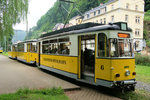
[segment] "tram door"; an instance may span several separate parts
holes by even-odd
[[[27,57],[27,62],[30,62],[30,56],[31,44],[29,42],[27,45],[27,55],[26,59]]]
[[[80,64],[80,74],[81,74],[79,78],[87,80],[90,80],[88,79],[92,80],[90,79],[91,77],[94,82],[95,65],[95,35],[83,35],[85,36],[80,36],[79,39],[79,52],[80,60],[79,58]]]

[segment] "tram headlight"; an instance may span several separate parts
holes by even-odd
[[[120,77],[120,74],[116,74],[116,77]]]
[[[128,70],[126,70],[125,75],[128,76],[130,75],[130,71]]]

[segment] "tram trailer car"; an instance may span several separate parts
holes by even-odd
[[[0,53],[3,53],[3,50],[0,46]]]
[[[35,64],[36,63],[38,54],[37,53],[37,47],[36,43],[37,45],[37,40],[28,40],[30,41],[21,42],[17,43],[17,50],[18,48],[17,55],[17,60],[30,64]]]
[[[118,87],[124,89],[129,89],[134,90],[136,82],[135,79],[136,72],[135,71],[135,60],[133,56],[133,40],[132,31],[129,27],[128,29],[127,23],[121,22],[117,22],[119,23],[116,23],[105,25],[90,23],[83,24],[68,28],[63,29],[42,35],[38,40],[38,58],[37,64],[40,68],[55,72],[63,75],[69,77],[76,79],[76,80],[96,85],[112,88]]]
[[[17,59],[17,44],[12,44],[12,45],[8,47],[8,54],[9,58],[16,59]]]

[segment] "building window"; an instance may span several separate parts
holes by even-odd
[[[114,16],[111,16],[111,19],[113,23],[114,21]]]
[[[135,21],[136,23],[140,23],[140,17],[138,16],[136,16]]]
[[[138,5],[136,5],[135,8],[135,10],[138,10]]]
[[[98,23],[98,20],[96,20],[96,23]]]
[[[125,20],[127,23],[128,19],[128,15],[125,15]]]
[[[106,24],[106,18],[104,18],[104,24]]]
[[[102,19],[100,19],[100,23],[102,24]]]
[[[94,11],[94,16],[96,16],[96,11]]]
[[[112,5],[111,7],[112,11],[114,9],[114,5]]]
[[[105,6],[104,10],[105,8],[105,12],[107,12],[107,8]]]
[[[129,9],[129,3],[126,4],[126,9]]]
[[[140,29],[136,29],[135,31],[135,35],[138,36],[140,35]]]
[[[87,14],[87,18],[91,17],[90,16],[90,14]]]
[[[98,14],[100,14],[100,10],[98,10]]]

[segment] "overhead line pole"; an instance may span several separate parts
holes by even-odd
[[[76,2],[65,0],[59,0],[61,1],[70,3],[74,3]]]

